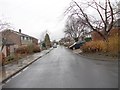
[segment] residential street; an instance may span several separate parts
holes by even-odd
[[[70,50],[65,48],[66,47],[58,46],[59,47],[55,48],[49,53],[32,64],[27,68],[19,74],[18,74],[3,86],[3,88],[117,88],[118,86],[118,66],[116,61],[112,62],[113,61],[104,61],[92,60],[85,58],[82,57],[74,53]]]

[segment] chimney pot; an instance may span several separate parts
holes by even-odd
[[[21,29],[19,29],[19,33],[21,33]]]

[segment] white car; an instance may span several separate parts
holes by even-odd
[[[53,48],[57,48],[57,44],[55,42],[53,45]]]

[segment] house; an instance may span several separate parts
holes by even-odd
[[[75,42],[73,38],[69,36],[62,38],[59,42],[60,44],[65,46],[69,46],[73,44]]]
[[[8,30],[1,31],[0,34],[2,38],[0,40],[0,48],[2,51],[2,52],[5,56],[5,57],[11,54],[12,53],[14,53],[15,49],[19,47],[19,46],[32,44],[37,45],[38,45],[38,39],[35,38],[31,36],[21,33],[21,29],[19,29],[19,32],[8,29]]]

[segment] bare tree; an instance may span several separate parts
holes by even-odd
[[[3,23],[1,19],[0,21],[0,52],[2,57],[1,60],[2,58],[2,70],[4,75],[5,73],[4,62],[4,58],[2,53],[1,52],[2,51],[4,46],[5,46],[4,39],[2,35],[3,35],[1,32],[5,29],[6,29],[10,26],[9,23],[4,22]]]
[[[115,17],[116,15],[119,11],[116,10],[110,0],[104,0],[104,2],[97,2],[96,0],[92,0],[92,1],[84,3],[79,4],[75,1],[72,1],[72,3],[69,8],[65,11],[65,14],[74,15],[75,15],[84,21],[86,21],[83,23],[92,29],[92,30],[96,32],[106,41],[108,41],[109,32],[110,32],[114,24]],[[85,10],[85,5],[87,8],[91,8],[95,10],[95,13],[91,15],[86,11]],[[83,5],[84,7],[81,6]]]
[[[71,37],[77,42],[78,40],[81,36],[85,30],[84,31],[85,27],[85,24],[81,23],[84,22],[79,18],[73,17],[75,16],[70,16],[67,21],[65,27],[65,31],[64,31],[67,35]]]
[[[0,22],[0,31],[10,28],[11,28],[11,27],[10,23],[6,22],[3,22],[1,19]]]
[[[120,18],[120,0],[117,5],[118,5],[118,9],[117,10],[118,12],[117,17]]]
[[[1,50],[0,51],[2,51],[5,44],[5,41],[4,36],[6,36],[10,33],[3,33],[5,34],[1,33],[6,30],[13,29],[13,28],[10,23],[6,22],[3,22],[1,19],[0,22],[0,36],[1,40],[0,38],[0,44],[3,44],[1,45],[0,46],[1,46]]]

